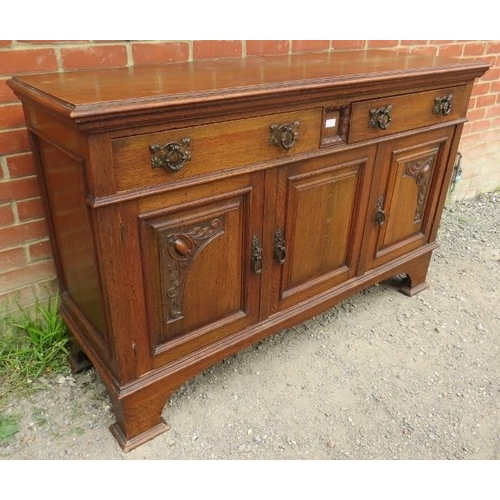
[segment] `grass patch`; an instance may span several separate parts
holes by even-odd
[[[14,416],[11,415],[9,416],[0,415],[0,443],[3,442],[8,441],[13,435],[19,431],[19,426],[18,419]]]
[[[35,389],[42,386],[35,383],[42,374],[67,372],[68,368],[68,334],[67,327],[58,313],[59,301],[58,297],[46,305],[36,304],[33,310],[21,309],[17,316],[9,315],[3,319],[0,325],[0,401],[9,394],[17,393]]]

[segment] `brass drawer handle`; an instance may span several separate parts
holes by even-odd
[[[432,112],[434,114],[442,114],[443,116],[447,116],[451,113],[452,107],[452,100],[453,96],[451,95],[435,98],[433,107]]]
[[[149,147],[151,155],[151,166],[154,168],[160,168],[169,169],[174,172],[177,172],[181,170],[187,161],[191,160],[191,153],[190,149],[191,139],[187,137],[181,139],[180,142],[171,142],[164,145],[163,146],[158,143],[152,144]]]
[[[369,115],[369,119],[368,126],[374,128],[378,128],[382,130],[386,130],[389,126],[392,120],[391,113],[393,105],[388,105],[382,108],[374,109],[370,110]]]
[[[274,259],[280,264],[284,264],[286,257],[286,244],[282,230],[278,229],[275,234]]]
[[[297,130],[300,124],[299,120],[294,122],[281,125],[274,124],[270,126],[270,130],[271,134],[269,140],[269,144],[281,147],[286,150],[291,149],[298,139],[299,135]]]
[[[254,236],[252,241],[251,250],[251,268],[254,273],[258,275],[262,273],[262,250],[258,237]]]

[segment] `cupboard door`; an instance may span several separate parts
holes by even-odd
[[[388,262],[430,241],[432,225],[438,202],[439,194],[450,158],[450,150],[454,129],[446,128],[380,144],[377,154],[373,184],[366,226],[366,242],[363,256],[364,262],[362,266],[364,271],[371,269]]]
[[[274,239],[272,291],[273,303],[270,313],[285,309],[343,283],[356,275],[369,188],[371,179],[375,146],[334,154],[294,164],[280,169],[278,173],[275,223],[272,234],[267,236]]]
[[[241,177],[225,183],[217,183],[209,188],[194,189],[171,194],[164,200],[166,205],[177,197],[196,201],[162,207],[151,205],[152,211],[140,215],[141,246],[146,294],[146,306],[153,350],[159,362],[164,363],[244,328],[256,321],[258,317],[260,286],[259,262],[255,260],[255,240],[260,243],[262,211],[263,173]],[[220,192],[216,186],[223,186]]]

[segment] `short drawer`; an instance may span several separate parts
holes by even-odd
[[[352,143],[372,139],[386,135],[446,122],[464,117],[466,113],[468,104],[466,86],[456,87],[389,97],[352,103],[351,110],[351,121],[348,142]]]
[[[117,138],[113,140],[114,171],[118,192],[139,187],[174,182],[193,177],[260,162],[311,151],[319,147],[322,119],[322,108],[316,108],[308,110],[270,115],[185,128],[180,128],[149,134]]]

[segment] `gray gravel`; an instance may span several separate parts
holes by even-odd
[[[217,365],[185,384],[165,407],[164,416],[171,430],[128,454],[123,453],[107,429],[114,420],[105,388],[93,370],[76,375],[41,378],[47,389],[26,399],[11,400],[7,412],[21,416],[21,429],[10,442],[0,445],[0,459],[340,459],[500,459],[500,290],[500,193],[492,193],[454,204],[445,211],[438,238],[441,244],[434,254],[428,278],[431,287],[411,299],[399,293],[391,279],[358,294],[325,313],[301,325],[279,333]]]

